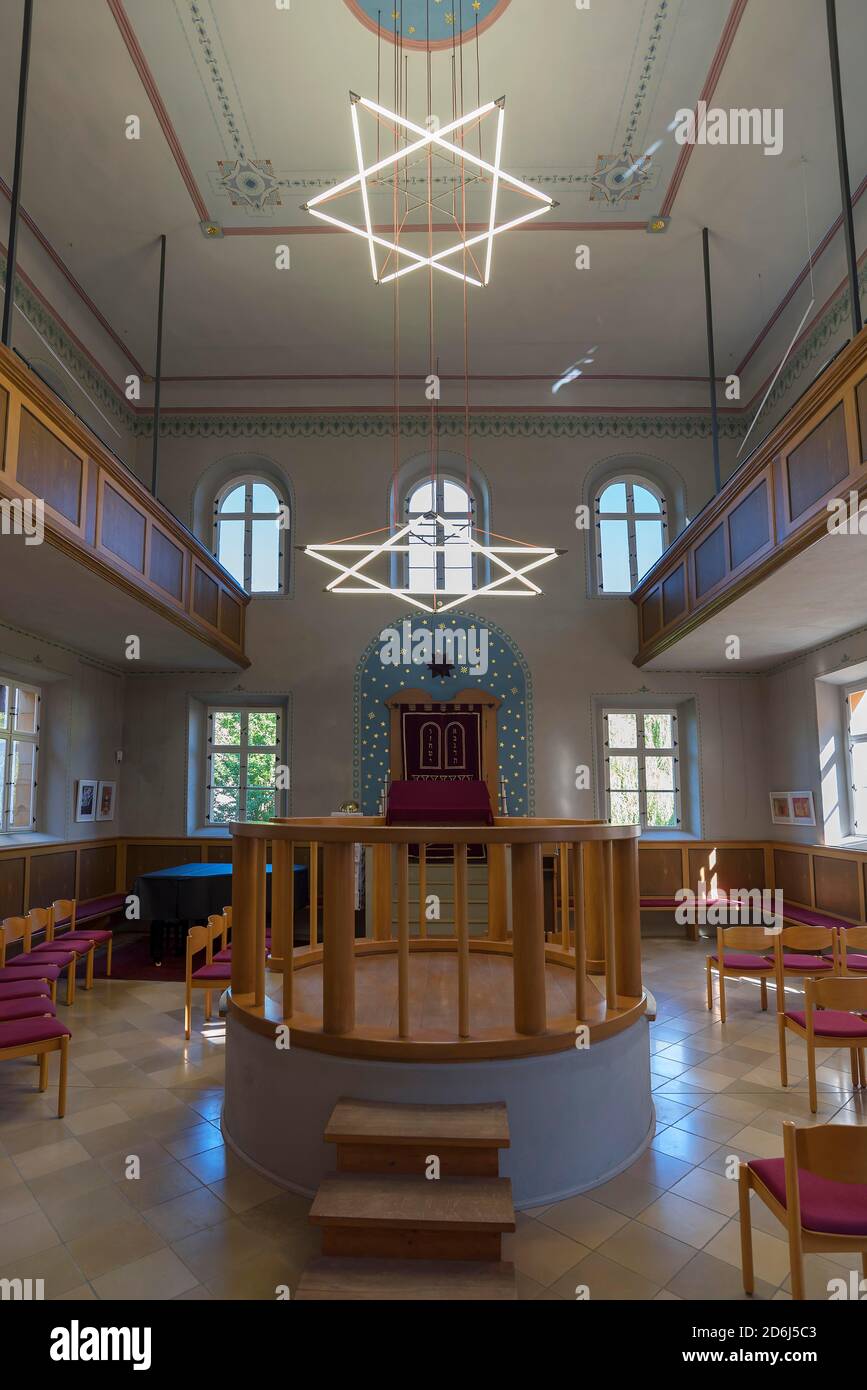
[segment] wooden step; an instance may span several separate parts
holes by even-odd
[[[296,1301],[513,1301],[517,1298],[514,1269],[512,1264],[469,1261],[327,1258],[320,1257],[309,1262],[303,1273],[295,1295]]]
[[[325,1132],[325,1139],[336,1144],[338,1172],[425,1175],[432,1155],[439,1159],[439,1177],[464,1176],[497,1177],[499,1170],[499,1149],[510,1145],[506,1106],[502,1103],[456,1106],[410,1105],[342,1099],[336,1105]]]
[[[436,1181],[416,1176],[388,1176],[366,1173],[340,1173],[323,1179],[310,1211],[309,1221],[323,1227],[323,1255],[395,1258],[497,1261],[501,1258],[501,1234],[515,1230],[510,1180],[498,1177],[443,1177]]]

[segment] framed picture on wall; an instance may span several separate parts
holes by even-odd
[[[797,791],[790,794],[790,801],[792,809],[792,823],[808,826],[815,826],[816,822],[813,795],[812,791]]]
[[[98,782],[94,780],[81,779],[76,785],[75,812],[75,822],[92,821],[96,819],[96,809]]]
[[[790,793],[770,792],[771,817],[773,824],[790,825],[795,823],[792,809]]]
[[[115,811],[116,783],[112,781],[100,781],[98,785],[98,792],[96,802],[96,821],[110,821],[114,819]]]

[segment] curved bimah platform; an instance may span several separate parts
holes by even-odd
[[[503,1160],[518,1206],[530,1207],[588,1189],[627,1167],[651,1140],[653,1124],[646,1003],[641,974],[637,829],[587,822],[501,817],[490,827],[394,827],[377,817],[349,816],[233,825],[232,985],[230,990],[223,1128],[228,1144],[263,1173],[292,1190],[312,1194],[334,1161],[322,1133],[339,1098],[438,1104],[503,1101],[508,1105],[511,1145]],[[323,845],[321,945],[314,925],[309,946],[293,948],[293,845],[312,842]],[[427,934],[426,847],[451,845],[454,869],[454,933],[448,936]],[[561,879],[571,911],[561,912],[556,939],[545,942],[542,847],[554,842],[570,862]],[[484,934],[470,934],[466,850],[481,843],[487,852],[488,908]],[[355,938],[357,845],[371,846],[373,936]],[[410,920],[410,846],[418,862],[418,922]],[[266,959],[266,860],[271,843],[271,955]]]

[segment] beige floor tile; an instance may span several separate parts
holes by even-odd
[[[695,1168],[670,1190],[673,1194],[726,1216],[733,1216],[738,1211],[738,1183],[701,1168]]]
[[[645,1300],[653,1298],[660,1289],[659,1280],[647,1278],[601,1255],[599,1251],[594,1251],[551,1284],[551,1289],[565,1300],[576,1301],[576,1290],[588,1289],[590,1303],[602,1301]]]
[[[19,1257],[7,1268],[0,1259],[0,1277],[43,1280],[45,1298],[50,1299],[63,1296],[67,1292],[83,1282],[82,1272],[72,1259],[65,1245],[58,1244],[25,1257]]]
[[[588,1252],[586,1247],[546,1225],[518,1214],[516,1232],[503,1238],[503,1259],[514,1263],[516,1269],[528,1275],[543,1287],[549,1287],[565,1270],[578,1263]]]
[[[172,1243],[172,1247],[185,1264],[198,1276],[198,1282],[206,1283],[219,1270],[226,1270],[261,1251],[269,1249],[269,1243],[266,1238],[251,1230],[237,1217],[202,1230]]]
[[[5,1223],[0,1228],[0,1261],[4,1266],[19,1259],[41,1252],[60,1243],[60,1237],[57,1231],[41,1210],[37,1210],[17,1217]]]
[[[762,1158],[780,1157],[782,1153],[781,1145],[782,1139],[781,1133],[772,1133],[751,1125],[737,1132],[732,1138],[731,1143],[734,1151],[743,1149]]]
[[[640,1222],[700,1250],[726,1223],[728,1217],[669,1192],[641,1212],[638,1218]]]
[[[92,1280],[94,1289],[98,1297],[103,1300],[125,1300],[130,1301],[171,1299],[194,1288],[198,1282],[195,1277],[172,1250],[163,1248],[139,1259],[115,1268],[103,1275]]]
[[[715,1115],[701,1109],[694,1109],[675,1123],[673,1127],[714,1141],[716,1145],[728,1139],[742,1127],[739,1121]]]
[[[740,1264],[735,1265],[710,1255],[706,1249],[699,1253],[675,1275],[668,1285],[668,1290],[688,1301],[749,1301],[750,1297],[743,1289]],[[774,1285],[757,1278],[752,1299],[770,1299],[774,1293]]]
[[[692,1256],[694,1247],[634,1220],[616,1233],[599,1247],[599,1254],[625,1266],[646,1279],[659,1281],[660,1285],[665,1285]]]
[[[662,1189],[643,1178],[627,1172],[592,1190],[592,1199],[631,1218],[635,1216],[653,1201],[662,1195]]]
[[[717,1142],[689,1132],[681,1128],[671,1127],[654,1136],[652,1144],[653,1149],[690,1164],[700,1164],[718,1148]]]
[[[165,1148],[177,1159],[186,1158],[222,1146],[223,1138],[216,1126],[207,1122],[202,1122],[166,1141]]]
[[[786,1241],[753,1228],[753,1256],[755,1276],[776,1287],[782,1284],[789,1272],[789,1253]],[[737,1220],[733,1220],[705,1247],[706,1253],[741,1269],[740,1229]]]
[[[209,1190],[200,1186],[196,1191],[188,1192],[146,1209],[141,1214],[167,1243],[173,1244],[198,1231],[226,1220],[230,1214],[229,1209]]]
[[[97,1229],[120,1222],[137,1220],[135,1209],[123,1193],[115,1185],[96,1189],[83,1195],[69,1196],[59,1199],[50,1198],[43,1199],[43,1207],[62,1239],[68,1242],[87,1235]]]
[[[93,1282],[102,1275],[140,1258],[161,1248],[165,1243],[148,1224],[137,1216],[133,1219],[98,1227],[67,1243],[69,1252],[89,1281]]]
[[[121,1123],[127,1123],[129,1118],[125,1111],[116,1103],[112,1102],[104,1105],[92,1105],[66,1117],[66,1126],[72,1134],[78,1136]]]
[[[48,1174],[53,1174],[86,1160],[89,1155],[78,1139],[69,1137],[15,1155],[14,1162],[21,1176],[28,1182]]]
[[[33,1213],[39,1211],[39,1205],[28,1186],[21,1179],[16,1183],[0,1188],[0,1226],[8,1222]],[[2,1234],[0,1234],[0,1248],[2,1248]]]
[[[643,1179],[656,1187],[664,1190],[672,1186],[694,1166],[688,1161],[670,1154],[652,1145],[624,1172],[629,1176]]]
[[[240,1214],[272,1198],[280,1195],[281,1189],[254,1171],[230,1171],[225,1178],[208,1185],[210,1190],[235,1213]]]
[[[625,1224],[629,1218],[583,1195],[579,1195],[548,1207],[538,1219],[560,1233],[590,1249],[595,1249]]]
[[[198,1181],[182,1164],[170,1159],[168,1163],[161,1163],[153,1167],[143,1164],[140,1178],[121,1179],[118,1184],[134,1207],[142,1210],[202,1189]]]

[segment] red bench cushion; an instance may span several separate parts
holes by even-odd
[[[18,982],[0,983],[0,1001],[23,999],[31,999],[39,997],[50,998],[51,990],[51,985],[45,981],[23,979]]]
[[[867,1183],[844,1183],[821,1177],[799,1168],[800,1217],[802,1226],[812,1231],[842,1235],[867,1235]],[[785,1167],[783,1158],[753,1160],[748,1165],[782,1206],[786,1207]]]
[[[6,1000],[0,1000],[0,1022],[37,1017],[46,1015],[55,1016],[55,1007],[49,998],[35,997]]]
[[[816,909],[784,901],[783,914],[784,919],[802,925],[817,926],[832,929],[844,924],[844,919]]]
[[[77,904],[76,909],[76,925],[82,922],[110,914],[119,911],[124,908],[126,899],[124,894],[111,894],[93,900],[89,902]]]
[[[867,1039],[867,1018],[842,1011],[830,1010],[816,1010],[814,1014],[814,1033],[820,1036],[833,1037],[858,1037]],[[790,1011],[785,1014],[803,1029],[807,1027],[805,1011]]]
[[[70,1028],[55,1018],[44,1017],[0,1023],[0,1050],[16,1047],[71,1035]]]
[[[32,963],[19,965],[15,968],[8,966],[0,968],[0,983],[19,983],[23,980],[43,980],[51,982],[56,981],[60,974],[61,967],[44,960],[38,960]]]

